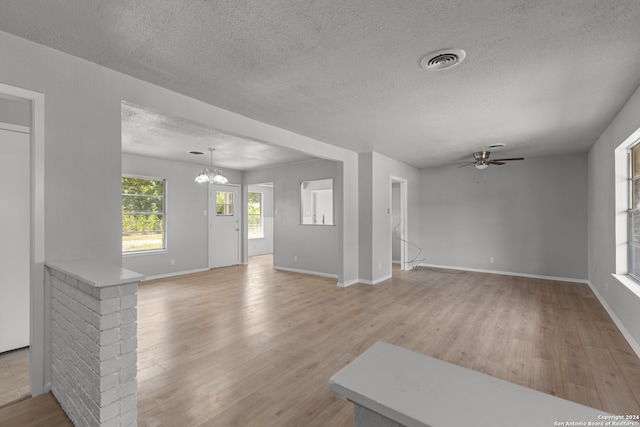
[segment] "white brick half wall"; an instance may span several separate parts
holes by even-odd
[[[105,427],[137,426],[137,286],[142,276],[119,267],[105,266],[86,260],[71,261],[47,262],[47,282],[50,287],[51,300],[51,385],[53,393],[75,426]]]

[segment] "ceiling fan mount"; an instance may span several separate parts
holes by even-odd
[[[463,167],[471,165],[474,165],[476,169],[486,169],[490,165],[504,165],[506,161],[511,161],[524,160],[523,157],[512,158],[508,158],[490,159],[490,151],[483,150],[483,151],[474,152],[473,155],[474,161],[462,162],[463,164],[457,167]]]

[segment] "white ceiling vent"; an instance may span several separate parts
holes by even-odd
[[[447,69],[455,66],[464,60],[466,54],[464,50],[460,49],[444,49],[438,51],[432,52],[423,57],[420,63],[421,67],[428,70],[437,71]]]

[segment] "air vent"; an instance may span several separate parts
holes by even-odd
[[[463,49],[445,49],[427,54],[420,62],[421,67],[433,71],[438,71],[451,68],[463,61],[466,55]]]
[[[189,151],[188,154],[197,155],[202,155],[205,153],[198,151]]]

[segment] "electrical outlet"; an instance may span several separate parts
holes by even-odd
[[[297,256],[296,254],[294,257],[294,262],[297,262],[298,261]]]
[[[171,259],[171,262],[170,263],[172,266],[175,265],[175,259]]]
[[[203,212],[204,216],[207,216],[208,213],[207,210],[204,210]]]
[[[381,270],[381,263],[378,264],[378,269]]]
[[[494,257],[490,257],[489,260],[490,263],[494,263],[495,259],[494,261]]]

